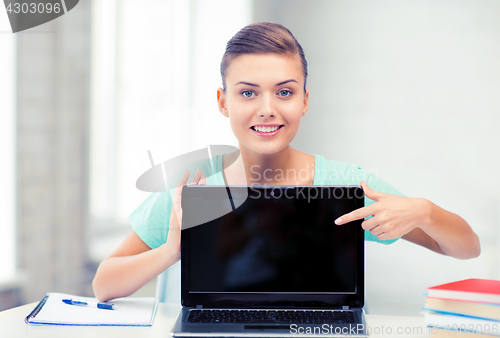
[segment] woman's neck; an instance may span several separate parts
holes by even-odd
[[[297,151],[289,146],[278,153],[268,155],[252,152],[240,145],[240,152],[229,154],[224,157],[224,172],[227,184],[234,185],[308,185],[313,183],[314,169],[314,156]]]

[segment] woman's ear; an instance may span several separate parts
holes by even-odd
[[[305,90],[304,101],[304,105],[302,114],[302,118],[307,112],[308,108],[308,103],[309,89],[307,89]]]
[[[222,88],[218,88],[217,91],[217,99],[219,111],[226,117],[230,116],[229,115],[227,107],[227,103],[226,101],[225,94]]]

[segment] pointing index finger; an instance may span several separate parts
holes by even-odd
[[[336,219],[335,222],[336,225],[340,225],[348,223],[356,220],[363,219],[374,214],[374,205],[376,204],[372,204],[372,205],[360,208],[353,211],[347,214],[345,214]]]

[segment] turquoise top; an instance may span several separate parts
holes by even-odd
[[[148,246],[153,249],[158,247],[165,243],[167,239],[170,215],[172,208],[172,197],[175,189],[172,189],[168,192],[154,192],[128,217],[134,230],[137,234]],[[340,186],[351,185],[359,185],[364,179],[370,188],[376,191],[390,194],[404,196],[400,192],[384,181],[373,174],[362,169],[356,165],[330,160],[326,160],[323,156],[315,155],[314,179],[313,185],[321,186],[334,185]],[[206,178],[206,185],[225,185],[223,173],[223,167],[222,156],[216,156],[215,161],[196,162],[192,168],[188,168],[192,177],[197,168],[201,169],[203,173],[216,173]],[[365,240],[388,244],[395,242],[398,239],[386,240],[380,240],[368,231],[365,231]],[[365,196],[365,207],[375,202]]]

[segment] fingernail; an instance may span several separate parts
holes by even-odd
[[[333,222],[337,225],[343,224],[342,223],[342,219],[340,218],[337,219]]]

